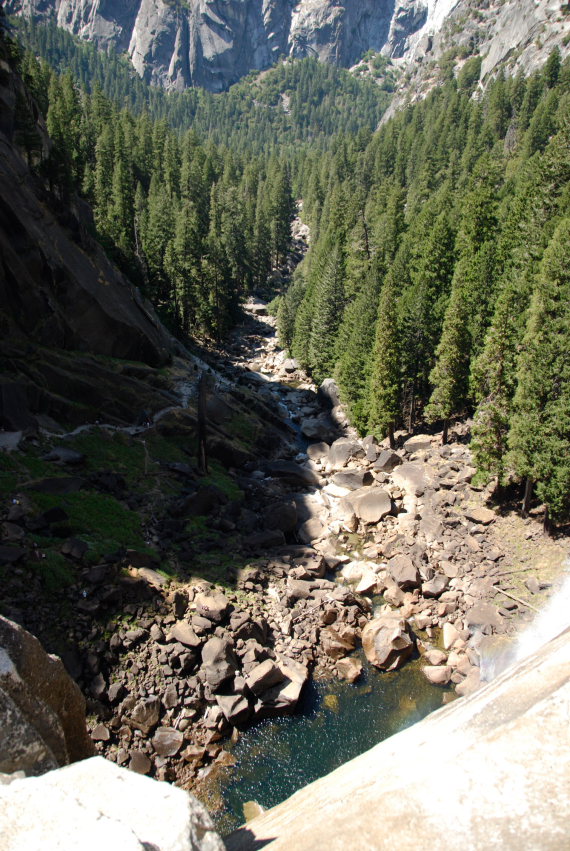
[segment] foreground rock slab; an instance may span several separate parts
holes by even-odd
[[[40,778],[18,779],[7,785],[0,785],[0,838],[3,851],[17,851],[24,848],[46,851],[75,851],[79,848],[105,848],[126,851],[143,851],[151,848],[163,851],[223,851],[224,847],[204,806],[190,794],[165,783],[160,783],[117,766],[99,756],[46,774]]]
[[[317,849],[344,851],[347,847],[388,851],[417,851],[418,846],[439,848],[445,835],[445,847],[451,851],[502,849],[558,849],[570,847],[570,811],[568,749],[568,714],[570,710],[570,631],[565,632],[531,657],[475,693],[436,712],[303,789],[284,802],[248,823],[225,840],[228,851],[249,851],[263,847],[273,851],[313,851]]]

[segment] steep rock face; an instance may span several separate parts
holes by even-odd
[[[558,47],[563,58],[570,53],[570,17],[568,6],[554,0],[427,0],[428,10],[424,24],[410,34],[410,27],[404,28],[408,33],[403,42],[405,48],[402,52],[395,47],[393,57],[402,57],[402,64],[409,72],[402,81],[389,108],[383,116],[383,121],[388,120],[403,103],[420,99],[441,81],[437,63],[442,56],[453,52],[456,58],[456,70],[460,69],[466,57],[479,53],[482,58],[480,81],[483,85],[496,74],[499,67],[504,67],[510,75],[521,71],[526,75],[542,67],[553,48]],[[391,32],[391,41],[395,46],[399,39]]]
[[[17,624],[0,616],[0,706],[3,720],[0,729],[0,772],[8,773],[21,770],[31,776],[91,756],[94,749],[87,734],[85,719],[85,701],[78,687],[67,673],[60,659],[45,652],[37,639]]]
[[[341,5],[334,0],[302,0],[298,5],[291,0],[190,0],[186,2],[165,2],[161,0],[131,0],[119,5],[108,0],[7,0],[7,12],[44,17],[54,14],[59,25],[77,35],[105,47],[113,43],[118,51],[127,50],[137,72],[151,82],[168,88],[181,89],[190,85],[200,85],[212,91],[221,91],[250,71],[267,68],[281,56],[316,56],[323,61],[350,66],[368,49],[384,50],[390,55],[402,55],[410,35],[425,23],[428,12],[428,0],[347,0]]]
[[[27,96],[17,76],[6,66],[0,78],[0,140],[3,154],[0,160],[0,300],[3,307],[2,318],[11,331],[31,336],[36,343],[140,360],[157,366],[167,361],[172,343],[149,306],[108,259],[97,242],[90,236],[91,216],[89,207],[75,198],[58,210],[12,143],[13,118],[17,93]],[[49,139],[44,134],[44,146],[49,146]]]
[[[3,60],[0,64],[0,308],[0,426],[17,430],[34,426],[33,414],[44,413],[67,422],[81,422],[106,413],[114,422],[132,419],[133,412],[161,410],[171,402],[163,392],[118,365],[92,357],[96,355],[140,361],[152,367],[162,367],[181,347],[170,337],[147,302],[110,261],[92,236],[91,208],[77,197],[60,204],[33,174],[13,143],[16,97],[30,99],[22,82]],[[40,116],[32,103],[44,149],[51,145]]]

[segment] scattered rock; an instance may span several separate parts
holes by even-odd
[[[402,591],[414,589],[420,585],[420,575],[417,568],[409,557],[405,555],[397,555],[389,560],[388,565],[388,569],[390,576]]]
[[[475,508],[467,508],[464,513],[467,519],[471,520],[472,522],[486,526],[495,521],[496,515],[493,511],[484,507],[477,507]]]
[[[156,731],[152,739],[152,745],[155,752],[160,756],[173,756],[179,753],[184,741],[183,733],[178,730],[168,727],[159,727]]]
[[[450,666],[438,665],[440,666],[423,667],[422,671],[427,680],[434,685],[447,685],[450,681],[452,673],[452,669]]]
[[[230,610],[231,604],[223,593],[219,592],[208,593],[204,592],[198,594],[195,599],[195,607],[198,615],[216,623],[222,622]]]

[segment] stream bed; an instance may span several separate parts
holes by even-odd
[[[362,653],[363,674],[353,686],[340,680],[310,681],[306,684],[296,715],[267,719],[244,733],[232,750],[236,765],[217,779],[216,801],[207,801],[219,832],[223,837],[245,822],[243,805],[254,800],[265,809],[276,805],[302,787],[328,773],[385,739],[419,720],[442,705],[444,690],[429,684],[421,672],[419,659],[410,662],[397,672],[383,673],[367,664]]]

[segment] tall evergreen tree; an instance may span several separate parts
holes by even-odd
[[[510,461],[518,475],[536,483],[537,493],[553,518],[563,518],[570,510],[570,373],[570,216],[560,222],[544,255],[531,303],[525,336],[519,359],[518,382],[514,400],[514,411],[509,439]]]
[[[469,348],[467,304],[464,298],[461,284],[463,275],[466,271],[464,262],[459,262],[455,275],[450,300],[445,315],[441,338],[436,351],[436,363],[430,375],[430,381],[434,388],[425,413],[429,421],[443,420],[443,431],[442,442],[446,444],[450,417],[462,413],[467,402],[469,365]]]
[[[369,429],[383,438],[388,435],[391,448],[395,448],[394,431],[400,412],[400,391],[401,387],[400,364],[400,339],[397,323],[396,300],[396,291],[394,283],[389,274],[381,291],[375,334],[375,342],[370,369],[369,397],[370,401]]]

